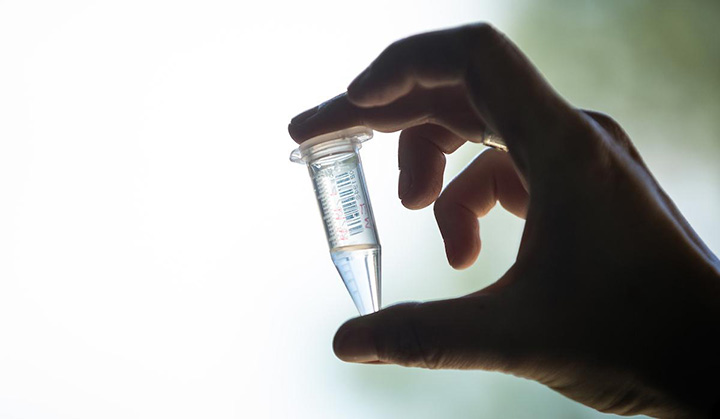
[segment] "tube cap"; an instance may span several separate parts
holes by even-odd
[[[312,147],[324,142],[341,139],[346,139],[358,143],[365,142],[373,137],[373,131],[369,127],[363,126],[355,126],[323,134],[313,137],[301,143],[297,149],[293,150],[290,156],[290,161],[298,163],[304,163],[302,156],[304,151]]]

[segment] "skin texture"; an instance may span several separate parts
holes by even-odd
[[[625,415],[643,414],[660,417],[710,417],[718,414],[720,359],[720,262],[698,237],[650,173],[621,127],[605,114],[575,109],[555,92],[518,48],[496,29],[484,23],[410,37],[392,44],[349,85],[346,93],[296,116],[288,128],[296,143],[322,133],[361,124],[383,132],[401,131],[399,143],[399,196],[404,206],[414,210],[433,204],[450,265],[459,269],[472,265],[481,249],[478,222],[498,201],[509,212],[527,219],[516,263],[491,286],[459,299],[401,304],[346,322],[336,333],[334,353],[343,361],[376,364],[397,364],[410,367],[495,370],[538,381],[575,400],[599,410]],[[478,142],[487,128],[503,136],[510,151],[485,150],[441,192],[445,156],[467,141]]]

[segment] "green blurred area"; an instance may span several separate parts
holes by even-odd
[[[651,144],[669,143],[679,147],[692,147],[702,153],[714,152],[717,158],[719,142],[716,134],[720,125],[720,29],[717,23],[720,16],[720,2],[707,0],[682,2],[665,0],[609,1],[574,1],[545,0],[525,2],[509,30],[512,38],[536,64],[561,94],[578,107],[595,109],[615,116],[625,127],[640,147]]]

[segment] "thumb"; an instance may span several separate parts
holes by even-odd
[[[344,361],[362,363],[386,363],[425,368],[478,369],[507,371],[512,364],[518,349],[525,346],[517,339],[522,333],[508,323],[510,317],[503,314],[510,310],[504,303],[500,303],[500,294],[476,294],[456,299],[419,303],[406,303],[393,306],[370,315],[349,320],[337,331],[333,345],[336,356]]]

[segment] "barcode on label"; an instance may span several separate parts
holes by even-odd
[[[359,207],[357,199],[357,189],[356,180],[353,172],[349,171],[341,174],[336,177],[336,182],[337,190],[347,227],[351,236],[361,233],[363,230],[363,226]]]

